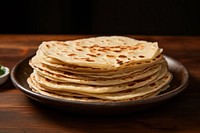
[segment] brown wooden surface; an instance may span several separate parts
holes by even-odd
[[[159,46],[164,48],[164,53],[176,59],[185,65],[190,73],[190,84],[188,88],[180,94],[168,102],[166,103],[151,109],[139,112],[124,115],[106,116],[94,116],[75,114],[60,111],[46,107],[28,98],[13,86],[10,79],[4,84],[0,86],[0,133],[15,132],[38,132],[36,133],[45,132],[71,132],[75,133],[88,132],[116,132],[120,133],[129,132],[145,133],[166,132],[174,132],[189,133],[200,132],[200,37],[166,36],[131,36],[138,39],[144,39],[150,41],[159,41]],[[19,60],[28,55],[35,52],[38,46],[42,41],[49,40],[66,40],[85,37],[87,36],[61,35],[0,35],[0,62],[11,69]]]

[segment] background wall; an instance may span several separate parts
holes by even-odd
[[[141,34],[144,35],[200,35],[200,2],[192,0],[23,0],[5,0],[0,2],[0,34],[64,34],[133,34],[137,35]]]

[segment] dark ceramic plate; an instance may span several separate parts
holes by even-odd
[[[170,84],[171,87],[157,96],[154,97],[141,100],[134,101],[114,102],[82,102],[78,101],[66,100],[55,98],[39,94],[32,91],[29,87],[26,80],[32,72],[32,68],[28,65],[29,60],[34,55],[30,55],[32,56],[27,57],[16,64],[12,70],[11,75],[11,77],[12,81],[16,88],[17,88],[29,97],[37,101],[49,106],[59,109],[67,111],[74,112],[92,114],[116,114],[125,113],[143,110],[160,104],[165,102],[178,94],[186,88],[188,84],[189,76],[188,72],[184,66],[173,58],[166,56],[165,57],[168,63],[169,67],[169,69],[173,75],[173,79],[171,83]]]

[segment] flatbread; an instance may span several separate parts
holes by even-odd
[[[168,70],[167,62],[166,61],[162,54],[162,48],[159,48],[157,42],[151,42],[136,40],[131,38],[119,36],[107,36],[103,37],[98,37],[74,40],[70,41],[53,41],[43,42],[39,47],[34,57],[29,62],[30,66],[34,69],[33,72],[27,80],[29,85],[32,90],[43,95],[62,99],[78,101],[100,102],[117,101],[122,101],[137,100],[155,96],[169,87],[173,76]]]
[[[105,72],[106,75],[114,75],[118,73],[131,72],[139,68],[149,67],[153,65],[157,64],[163,61],[164,59],[162,55],[160,54],[161,50],[153,59],[141,62],[133,62],[128,64],[128,63],[123,65],[123,67],[116,67],[109,70],[108,68],[104,69],[105,68],[96,68],[84,66],[80,66],[69,64],[63,63],[65,62],[60,61],[57,59],[50,57],[49,57],[39,49],[37,52],[36,56],[32,58],[31,62],[35,64],[39,63],[38,62],[38,60],[43,64],[45,64],[50,67],[55,69],[59,69],[63,71],[72,72],[79,74],[94,74],[101,75],[102,72]]]
[[[140,97],[146,95],[151,94],[158,91],[164,89],[162,88],[166,89],[167,84],[171,81],[172,77],[173,76],[169,73],[168,72],[165,76],[157,81],[150,84],[146,85],[145,86],[134,89],[128,89],[123,91],[112,93],[104,93],[98,94],[92,93],[88,93],[76,91],[76,93],[92,97],[108,100],[122,100],[133,99],[137,97]],[[55,91],[56,94],[59,94],[63,96],[70,95],[68,90],[67,92],[64,91]],[[45,91],[45,89],[41,89],[39,90]],[[72,92],[71,95],[73,94]]]
[[[35,69],[35,71],[44,77],[45,77],[54,81],[61,82],[73,83],[82,84],[94,85],[105,86],[112,85],[121,84],[133,81],[142,79],[148,77],[152,75],[156,75],[162,68],[166,70],[167,68],[164,64],[163,66],[159,65],[161,66],[154,67],[146,71],[142,72],[134,73],[124,77],[118,78],[108,79],[104,79],[92,78],[80,76],[77,75],[73,77],[71,77],[67,75],[63,75],[52,73],[48,71],[44,71],[41,69]],[[80,77],[82,78],[79,78]]]
[[[44,66],[45,68],[58,71],[62,71],[66,73],[71,73],[78,74],[91,77],[108,78],[120,77],[123,76],[131,74],[129,73],[134,73],[148,68],[152,67],[161,63],[166,62],[162,56],[160,55],[149,61],[138,63],[136,63],[130,67],[129,67],[122,69],[107,71],[99,71],[96,69],[86,67],[86,68],[74,66],[69,66],[61,64],[53,64],[50,62],[45,61],[46,58],[49,58],[45,56],[41,57],[39,55],[35,55],[30,61],[29,64],[33,67],[35,66],[40,68]]]
[[[69,91],[73,92],[80,91],[88,93],[101,93],[112,92],[116,92],[129,89],[137,88],[153,82],[154,81],[158,80],[164,77],[167,72],[167,71],[166,67],[163,67],[161,72],[157,73],[156,73],[153,75],[151,75],[142,79],[140,79],[133,81],[121,84],[116,84],[108,86],[100,86],[94,85],[96,86],[90,85],[78,84],[74,83],[64,82],[59,82],[45,77],[41,75],[36,72],[35,71],[32,75],[33,80],[34,80],[42,86],[46,87],[44,88],[49,88],[50,90],[61,91]]]
[[[40,45],[39,49],[43,52],[49,57],[59,60],[67,64],[75,65],[76,66],[80,66],[103,69],[111,70],[117,68],[125,66],[127,64],[149,60],[154,58],[160,51],[157,42],[153,43],[144,41],[140,41],[136,40],[126,37],[114,36],[110,36],[112,37],[100,37],[84,39],[75,40],[75,41],[58,42],[56,41],[44,42]]]

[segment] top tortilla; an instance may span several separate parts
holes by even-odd
[[[161,51],[158,46],[157,42],[151,42],[141,41],[126,37],[117,36],[113,36],[109,37],[97,37],[86,39],[82,39],[71,41],[67,41],[63,42],[55,41],[43,42],[38,49],[45,53],[48,57],[56,59],[70,65],[85,67],[97,68],[110,70],[118,68],[122,68],[126,66],[127,64],[131,64],[137,62],[141,62],[152,59],[159,53],[161,53]]]

